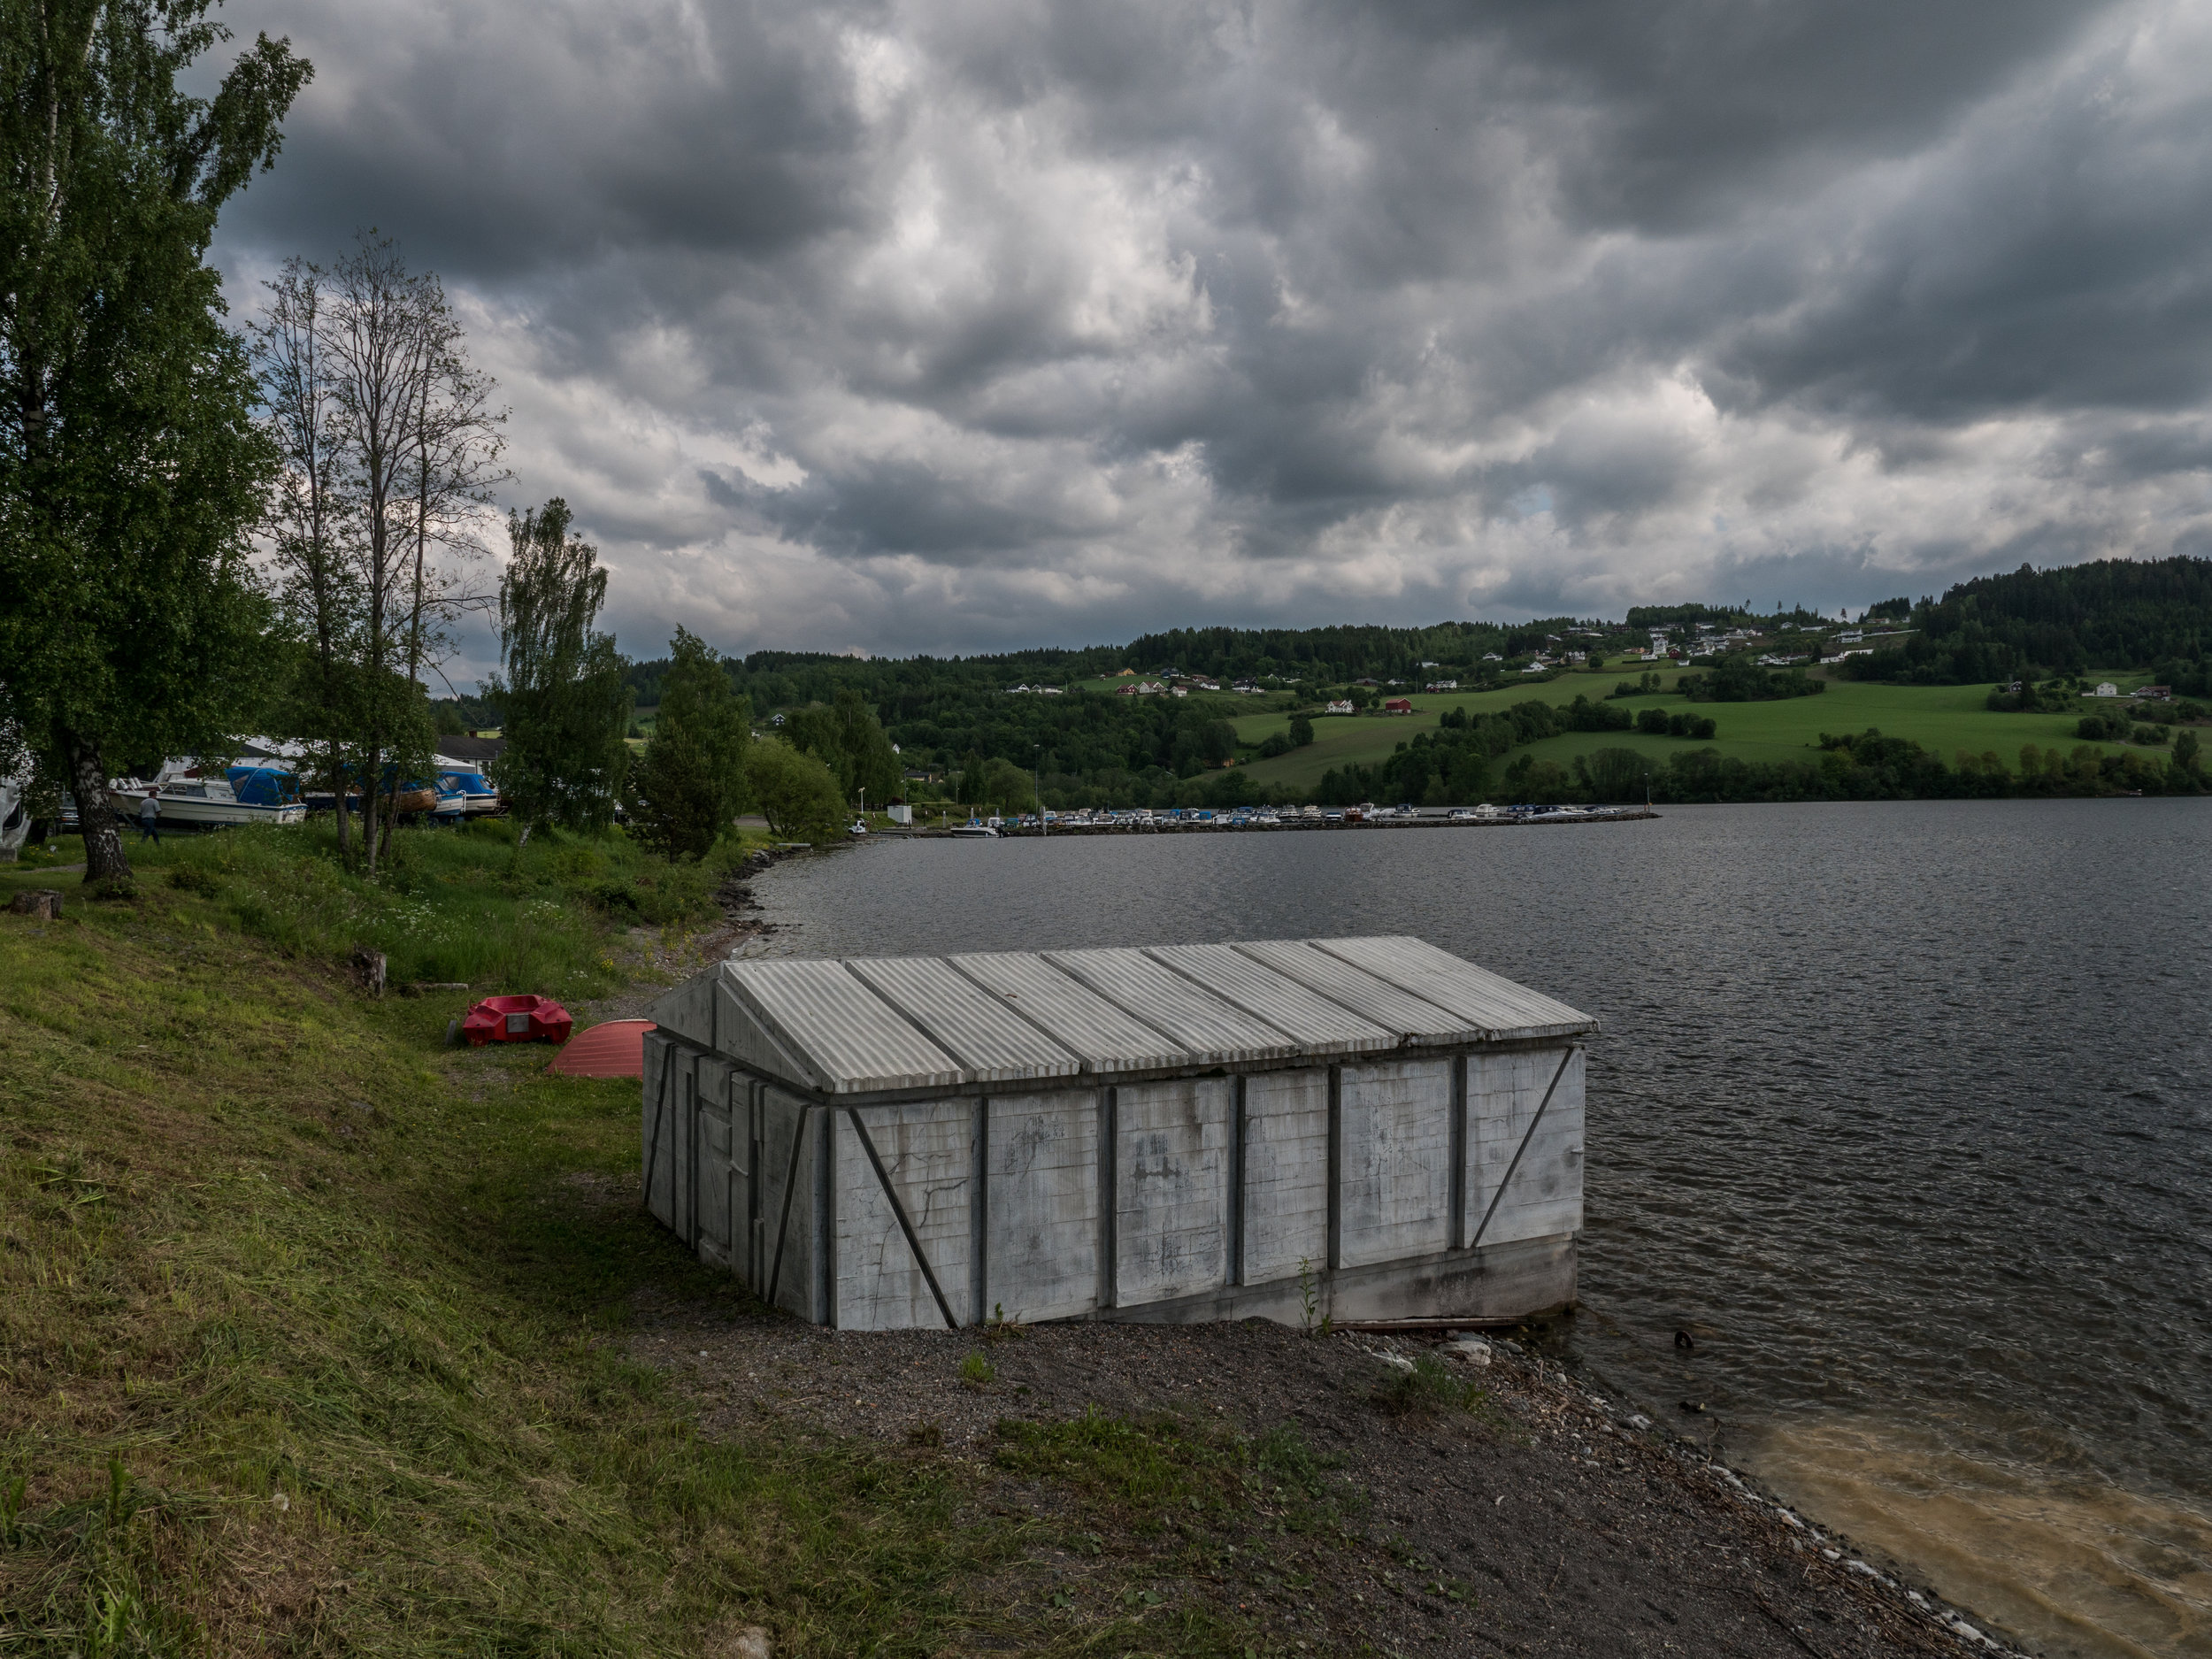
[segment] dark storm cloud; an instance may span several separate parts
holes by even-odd
[[[1404,5],[705,4],[291,1],[233,21],[290,35],[319,65],[278,169],[226,224],[224,250],[241,279],[376,223],[447,277],[516,411],[517,498],[564,491],[608,548],[626,643],[647,651],[680,618],[733,646],[770,642],[894,649],[1110,637],[1163,624],[1603,610],[1705,593],[1854,603],[2008,564],[2163,551],[2205,533],[2212,303],[2212,97],[2200,84],[2212,24],[2191,4],[1763,0]]]

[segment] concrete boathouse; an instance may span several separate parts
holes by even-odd
[[[969,1325],[989,1318],[1186,1321],[1248,1317],[1355,1319],[1516,1317],[1572,1300],[1582,1207],[1585,1038],[1594,1019],[1414,938],[1381,937],[875,959],[726,961],[659,999],[643,1056],[643,1180],[649,1210],[706,1261],[737,1273],[764,1299],[813,1322],[849,1329]]]

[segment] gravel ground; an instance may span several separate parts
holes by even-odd
[[[1034,1519],[1038,1548],[981,1594],[1008,1628],[1118,1614],[1126,1608],[1201,1603],[1252,1624],[1262,1651],[1285,1654],[1856,1655],[1992,1654],[1994,1642],[1955,1630],[1957,1614],[1880,1571],[1663,1430],[1597,1396],[1531,1348],[1493,1341],[1486,1366],[1432,1339],[1337,1333],[1317,1337],[1264,1323],[1173,1326],[1068,1322],[984,1341],[974,1333],[837,1333],[766,1316],[697,1322],[678,1308],[647,1309],[634,1340],[637,1356],[672,1372],[697,1400],[707,1432],[729,1432],[760,1416],[896,1449],[897,1455],[961,1461],[979,1477],[991,1512]],[[1218,1445],[1291,1426],[1333,1471],[1326,1526],[1239,1485],[1231,1513],[1115,1526],[1116,1505],[1021,1465],[1019,1424],[1067,1422],[1091,1408]],[[1396,1416],[1378,1401],[1408,1359],[1426,1353],[1483,1390],[1476,1409]],[[963,1379],[962,1362],[980,1352],[993,1374]]]

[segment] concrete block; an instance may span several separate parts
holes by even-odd
[[[923,1247],[958,1325],[973,1323],[972,1202],[975,1179],[974,1102],[949,1099],[908,1105],[863,1109],[858,1115]],[[841,1110],[835,1114],[838,1325],[841,1329],[871,1330],[942,1327],[944,1318],[851,1120]]]
[[[1327,1257],[1329,1131],[1327,1071],[1317,1070],[1259,1073],[1247,1079],[1244,1148],[1242,1282],[1255,1285],[1296,1273],[1302,1261],[1322,1267]]]
[[[1468,1059],[1467,1219],[1469,1238],[1491,1217],[1480,1240],[1486,1246],[1579,1231],[1583,1217],[1582,1187],[1585,1115],[1585,1060],[1581,1049],[1472,1054]],[[1530,1127],[1555,1074],[1560,1079],[1532,1137]],[[1500,1187],[1510,1168],[1513,1178],[1500,1199]]]
[[[1122,1087],[1118,1090],[1116,1182],[1116,1300],[1123,1306],[1188,1294],[1227,1282],[1227,1186],[1234,1079],[1217,1076]]]
[[[1341,1192],[1340,1201],[1340,1265],[1348,1268],[1426,1254],[1448,1247],[1450,1220],[1450,1125],[1454,1062],[1448,1057],[1343,1066],[1340,1075]]]
[[[1008,1317],[1030,1322],[1085,1315],[1097,1307],[1100,1223],[1098,1163],[1099,1099],[1097,1090],[1083,1089],[987,1097],[987,1187],[983,1315],[1002,1305]]]

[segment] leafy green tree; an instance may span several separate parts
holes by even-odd
[[[771,739],[752,743],[747,752],[746,772],[750,793],[773,833],[782,839],[811,842],[834,840],[843,830],[845,803],[835,776],[820,758],[802,753],[782,741]]]
[[[749,702],[733,692],[729,676],[713,649],[680,626],[671,646],[671,665],[664,679],[655,729],[631,772],[628,794],[631,820],[641,838],[673,856],[703,857],[745,806],[747,751],[751,748]]]
[[[1624,748],[1603,748],[1575,760],[1575,772],[1594,799],[1601,802],[1640,801],[1652,770],[1649,762],[1640,753]]]
[[[2194,730],[2184,730],[2175,738],[2171,754],[2171,767],[2194,779],[2201,779],[2203,769],[2199,735]]]
[[[592,631],[605,598],[606,572],[596,566],[595,547],[570,532],[571,514],[564,500],[555,496],[541,509],[509,516],[512,557],[502,580],[500,625],[503,672],[487,682],[485,695],[503,707],[506,747],[497,764],[502,785],[521,822],[524,837],[541,824],[589,833],[609,826],[626,768],[626,732],[633,700],[611,636]]]
[[[253,419],[254,386],[242,343],[223,326],[219,277],[204,261],[221,205],[276,157],[280,121],[311,68],[262,35],[207,98],[176,84],[229,33],[206,19],[207,0],[4,0],[0,31],[0,715],[21,727],[47,773],[63,778],[78,799],[90,885],[123,884],[131,876],[105,787],[112,757],[216,749],[252,708],[257,643],[266,618],[248,566],[247,533],[258,518],[273,457]]]
[[[979,784],[979,804],[995,808],[1002,813],[1024,813],[1037,810],[1035,790],[1030,772],[1002,758],[993,757],[984,763]]]
[[[1287,730],[1288,741],[1292,748],[1302,748],[1312,744],[1315,737],[1314,728],[1310,716],[1301,711],[1292,717]],[[1463,724],[1464,718],[1462,714],[1460,724]]]
[[[836,776],[848,803],[857,805],[864,798],[872,798],[879,806],[897,793],[902,779],[902,765],[879,721],[857,688],[838,689],[833,703],[801,708],[788,715],[784,733],[792,746],[825,762]]]

